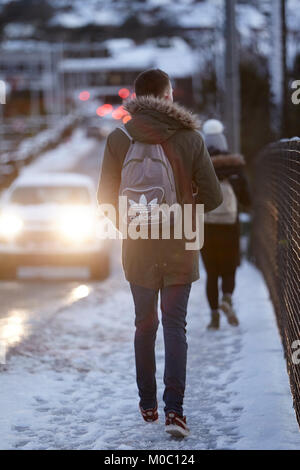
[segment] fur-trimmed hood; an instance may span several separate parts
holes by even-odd
[[[245,166],[245,160],[243,156],[244,155],[236,154],[219,154],[221,155],[216,155],[211,157],[213,164],[215,169],[234,167],[236,168]]]
[[[152,96],[143,96],[125,101],[124,107],[129,113],[132,116],[136,114],[141,111],[150,110],[154,110],[160,113],[164,114],[169,117],[180,123],[183,128],[194,129],[194,130],[200,128],[200,123],[195,115],[188,110],[183,106],[165,99],[160,98]]]
[[[245,160],[243,156],[239,154],[220,154],[211,157],[216,173],[219,179],[222,180],[225,178],[228,178],[235,175],[240,175],[243,171],[245,164]]]
[[[132,119],[126,123],[126,128],[135,140],[151,143],[160,143],[166,140],[180,129],[184,129],[195,130],[200,128],[200,123],[195,115],[179,104],[163,99],[152,96],[143,96],[132,99],[126,100],[123,105],[125,109],[131,115]]]

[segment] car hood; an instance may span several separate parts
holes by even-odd
[[[72,206],[68,206],[53,204],[43,204],[39,205],[31,205],[27,206],[15,205],[9,205],[2,208],[2,212],[6,212],[13,213],[17,215],[22,218],[25,223],[37,223],[46,224],[51,223],[55,221],[64,214],[70,213],[70,211],[76,211],[76,207]],[[87,206],[86,210],[92,213],[93,209],[91,206]]]

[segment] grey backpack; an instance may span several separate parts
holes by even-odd
[[[121,182],[119,192],[119,196],[127,196],[127,207],[123,209],[121,216],[127,223],[131,223],[139,225],[150,225],[159,224],[164,215],[163,211],[158,211],[161,204],[171,206],[177,203],[175,184],[173,171],[171,165],[160,144],[150,144],[134,141],[125,127],[120,127],[130,140],[130,145],[128,151],[124,160],[121,175]]]
[[[233,189],[228,179],[226,179],[220,182],[223,198],[223,203],[215,209],[205,214],[204,219],[205,223],[216,224],[232,224],[236,223],[238,214],[238,203]]]

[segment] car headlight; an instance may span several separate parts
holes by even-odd
[[[83,213],[80,211],[72,211],[69,213],[67,213],[62,217],[60,219],[58,228],[61,235],[65,238],[71,241],[78,242],[85,240],[93,235],[94,223],[94,219],[90,213]]]
[[[15,236],[22,230],[23,224],[23,220],[18,216],[14,214],[8,214],[2,214],[0,217],[0,236],[2,236],[6,238],[11,238]]]

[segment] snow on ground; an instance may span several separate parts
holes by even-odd
[[[46,152],[30,165],[22,170],[22,174],[40,173],[46,171],[53,171],[57,172],[62,171],[69,171],[81,160],[87,155],[94,153],[100,157],[99,150],[99,142],[95,139],[90,139],[86,137],[84,129],[80,128],[77,128],[68,140],[63,142],[56,148]]]
[[[14,351],[0,376],[2,399],[0,405],[0,449],[151,449],[295,449],[300,447],[300,437],[294,413],[282,350],[268,293],[260,274],[251,264],[244,262],[239,271],[235,299],[241,322],[240,328],[232,328],[222,319],[222,329],[217,332],[207,332],[208,308],[204,294],[204,277],[193,285],[188,313],[188,369],[185,408],[192,434],[185,440],[177,440],[165,435],[163,423],[162,381],[164,356],[162,332],[160,326],[157,343],[157,374],[160,424],[145,424],[139,416],[133,352],[134,319],[133,304],[128,286],[122,277],[119,253],[113,276],[103,283],[95,283],[90,295],[69,307],[59,310],[52,320]]]

